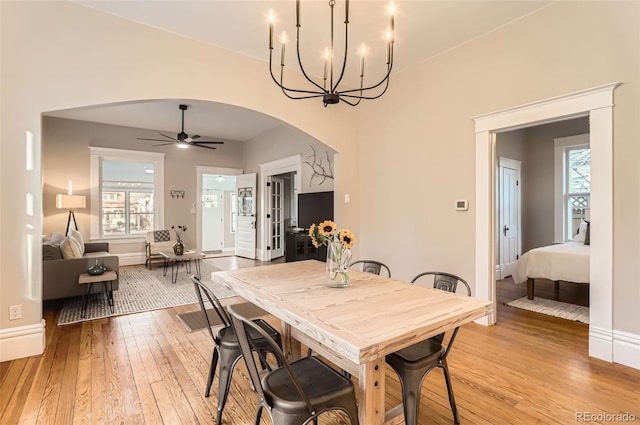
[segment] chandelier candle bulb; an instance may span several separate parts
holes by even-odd
[[[281,33],[281,66],[284,67],[285,65],[285,58],[286,38],[286,32],[283,31],[282,35]]]
[[[365,44],[363,43],[361,46],[360,55],[361,53],[360,64],[360,77],[363,77],[364,75],[364,63],[366,48]]]
[[[270,10],[269,13],[269,49],[273,50],[273,31],[274,25],[273,27],[274,19],[274,15],[273,10]]]

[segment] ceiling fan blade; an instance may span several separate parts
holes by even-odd
[[[174,137],[169,136],[162,133],[157,133],[160,135],[171,140],[175,141],[179,141],[179,139],[177,139]]]
[[[153,145],[153,147],[163,146],[170,145],[174,144],[176,142],[168,142],[164,143]],[[162,140],[157,140],[160,141]]]
[[[196,142],[192,142],[192,144],[224,144],[224,142],[222,141],[194,141]]]
[[[163,139],[159,139],[143,138],[137,138],[137,140],[155,141],[162,142],[167,142],[167,140]]]
[[[217,149],[214,147],[192,143],[191,145],[196,146],[194,147],[204,148],[213,150]]]
[[[193,140],[200,138],[201,136],[196,134],[196,135],[191,136],[190,138]]]

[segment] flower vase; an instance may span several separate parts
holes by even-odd
[[[340,241],[333,241],[328,244],[327,249],[326,274],[326,286],[331,287],[343,288],[349,286],[349,267],[351,260],[351,250],[344,247]]]
[[[179,242],[174,243],[173,248],[174,254],[177,255],[183,255],[184,253],[184,245],[181,241],[177,241]]]

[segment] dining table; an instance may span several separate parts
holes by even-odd
[[[490,313],[492,305],[489,301],[452,293],[374,274],[350,270],[349,286],[345,288],[326,287],[326,266],[323,261],[307,260],[211,273],[212,280],[228,287],[238,295],[263,309],[281,321],[281,332],[284,352],[289,361],[302,357],[302,344],[358,379],[356,388],[360,423],[368,425],[403,423],[403,412],[401,404],[387,411],[385,405],[385,356],[402,348],[473,321]]]

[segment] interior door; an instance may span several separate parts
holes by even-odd
[[[224,222],[223,218],[224,204],[223,192],[220,190],[208,189],[203,191],[202,202],[202,251],[218,251],[223,249],[224,237],[223,228]]]
[[[272,260],[283,256],[285,243],[284,236],[284,179],[272,176],[270,176],[268,181],[269,189],[269,210],[268,223],[270,234],[270,259]]]
[[[500,279],[510,276],[520,253],[520,165],[519,161],[505,161],[501,158],[499,170],[499,224],[498,228],[499,234],[499,264],[497,276]]]
[[[235,254],[239,256],[252,259],[256,259],[256,196],[257,174],[255,173],[236,175],[237,222],[235,235],[236,239]]]

